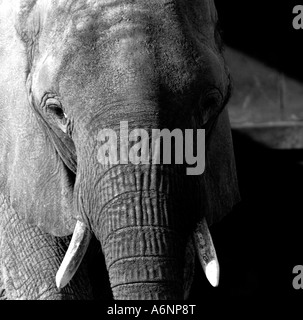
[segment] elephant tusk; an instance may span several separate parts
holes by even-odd
[[[198,223],[196,228],[194,232],[194,241],[196,249],[200,262],[205,273],[206,277],[212,286],[217,287],[219,283],[219,265],[215,249],[207,223],[204,217],[201,222]]]
[[[72,278],[76,272],[86,252],[90,242],[91,237],[91,233],[86,227],[84,223],[77,221],[70,244],[63,260],[57,272],[56,277],[56,284],[58,289],[64,288],[69,282]]]

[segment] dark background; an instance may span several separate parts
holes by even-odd
[[[218,224],[211,227],[213,237],[221,269],[220,285],[217,289],[210,286],[198,265],[191,298],[202,301],[221,301],[231,297],[263,298],[268,299],[301,296],[303,290],[295,290],[291,284],[295,275],[292,272],[294,266],[303,264],[303,150],[276,150],[270,149],[252,140],[238,132],[233,132],[234,147],[242,202],[235,207],[233,211]],[[294,6],[301,3],[287,0],[278,2],[263,0],[264,1],[217,0],[216,2],[224,43],[228,45],[303,83],[303,30],[294,30],[292,26],[293,17],[292,10]]]
[[[303,78],[303,71],[301,65],[303,55],[302,36],[303,30],[295,30],[292,26],[292,21],[295,16],[292,12],[294,5],[303,5],[303,1],[283,0],[278,1],[266,0],[245,1],[237,0],[226,1],[222,0],[215,0],[221,27],[223,35],[223,39],[226,44],[247,54],[288,75],[299,80]]]

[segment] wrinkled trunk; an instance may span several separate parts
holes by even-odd
[[[185,221],[183,196],[184,190],[182,168],[165,167],[158,165],[118,165],[105,172],[94,188],[94,200],[91,196],[89,201],[101,203],[102,207],[93,207],[91,202],[83,201],[85,212],[90,211],[89,221],[94,232],[101,243],[108,271],[113,293],[115,299],[183,299],[183,268],[184,264],[185,234],[187,229]],[[90,208],[85,208],[86,204]]]
[[[178,299],[182,298],[182,276],[181,267],[182,257],[178,251],[183,247],[179,241],[180,237],[169,222],[171,213],[168,209],[168,199],[154,191],[143,194],[138,194],[134,192],[117,199],[118,205],[116,202],[109,205],[103,213],[106,226],[102,235],[102,245],[104,252],[114,296],[116,299]]]
[[[180,257],[177,252],[178,237],[169,229],[161,226],[147,227],[131,225],[131,221],[126,221],[126,225],[121,229],[115,230],[112,234],[108,234],[103,243],[103,246],[108,268],[111,285],[113,290],[113,294],[116,299],[182,299],[182,273],[180,269]]]

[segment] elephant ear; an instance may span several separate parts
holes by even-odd
[[[206,160],[205,171],[202,177],[203,211],[205,214],[208,225],[215,223],[222,219],[232,208],[236,203],[240,201],[235,161],[233,147],[229,118],[227,108],[225,108],[220,114],[211,132],[206,150]]]
[[[36,115],[31,111],[29,106],[25,105],[24,106],[28,113],[28,118],[24,122],[25,128],[19,132],[14,151],[15,155],[9,179],[10,181],[10,197],[13,207],[18,214],[28,222],[37,226],[44,231],[52,234],[56,236],[63,236],[72,234],[76,221],[73,216],[72,207],[74,176],[72,172],[66,167],[49,137],[41,124],[37,123]]]
[[[43,230],[57,236],[72,234],[76,221],[73,216],[72,204],[73,186],[73,175],[61,159],[49,136],[30,106],[26,88],[25,73],[27,69],[26,57],[23,46],[16,33],[15,26],[15,6],[7,2],[0,2],[0,97],[0,192],[10,199],[11,204],[18,215],[27,221],[38,226]]]

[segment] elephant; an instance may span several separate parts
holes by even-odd
[[[96,252],[104,257],[104,267],[113,299],[150,300],[182,300],[188,297],[193,279],[195,260],[200,261],[205,270],[210,262],[217,262],[208,227],[222,219],[240,199],[229,119],[226,106],[231,92],[231,80],[224,56],[216,9],[213,0],[77,0],[0,0],[0,284],[3,297],[10,300],[95,300],[94,283],[89,274],[89,266],[93,265]],[[205,166],[202,174],[190,175],[186,173],[185,163],[165,163],[161,157],[160,163],[101,162],[97,154],[108,140],[101,140],[100,131],[107,129],[120,133],[120,125],[123,121],[128,123],[129,130],[142,129],[149,133],[153,130],[202,130],[205,134]],[[91,250],[92,243],[97,244],[99,249]]]

